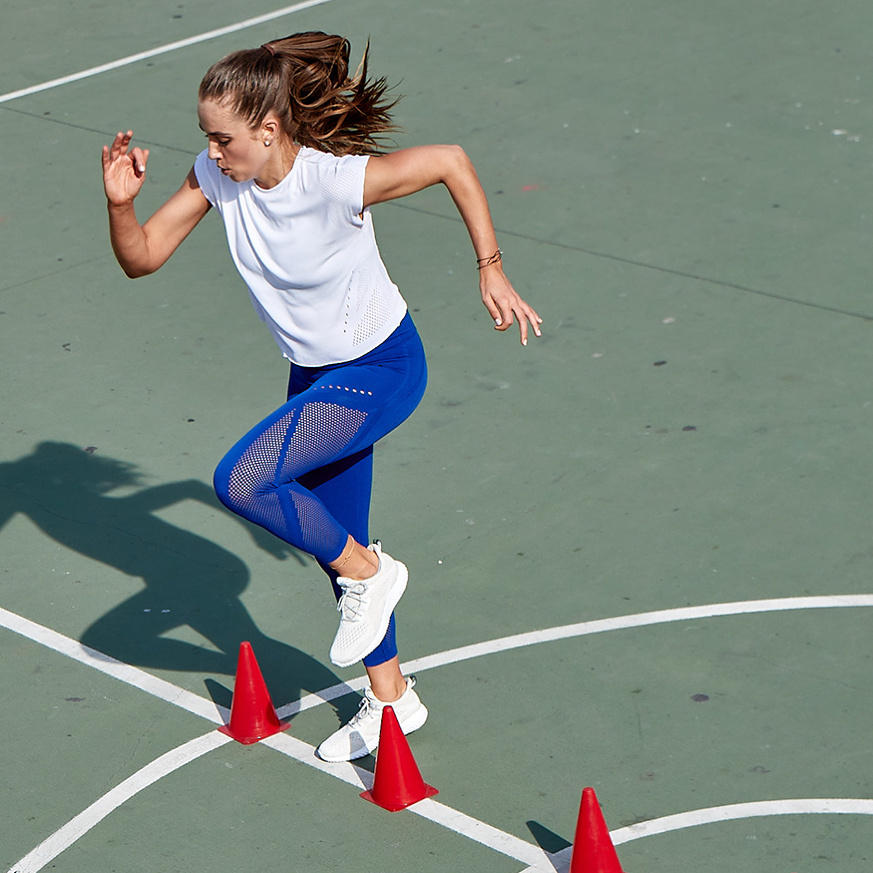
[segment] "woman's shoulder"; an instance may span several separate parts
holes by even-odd
[[[312,171],[324,173],[337,172],[350,167],[365,165],[368,159],[369,155],[357,155],[353,154],[337,155],[327,151],[323,151],[307,146],[300,146],[297,159],[302,165]]]
[[[301,147],[296,160],[299,164],[299,176],[303,189],[317,189],[324,195],[344,202],[349,199],[358,200],[362,187],[368,156],[364,155],[346,155],[340,156],[307,147]]]
[[[196,156],[193,166],[194,173],[201,190],[210,202],[215,205],[222,177],[214,161],[208,159],[208,150],[204,149]]]

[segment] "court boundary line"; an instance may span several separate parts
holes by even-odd
[[[191,46],[254,26],[312,7],[330,2],[332,0],[303,0],[298,3],[229,25],[109,62],[82,71],[10,92],[0,96],[0,104],[41,92],[90,77],[179,49]]]
[[[427,670],[487,654],[495,654],[542,643],[605,632],[695,619],[821,608],[873,606],[872,595],[829,595],[732,602],[654,611],[553,627],[460,647],[404,663],[403,669]],[[224,734],[212,731],[165,753],[118,784],[43,841],[9,869],[8,873],[36,873],[121,805],[154,782],[230,740]],[[0,626],[48,648],[216,724],[224,724],[230,712],[203,697],[86,646],[76,640],[0,607]],[[425,799],[407,809],[457,834],[529,865],[523,873],[538,873],[567,860],[572,847],[554,855],[518,837],[436,801]],[[838,804],[862,804],[864,814],[873,814],[873,800],[826,799],[821,801],[775,801],[707,808],[639,823],[611,833],[615,844],[668,831],[754,815],[785,814],[776,812],[736,813],[743,808],[771,809],[793,803],[830,803],[831,807],[810,812],[845,812]],[[261,742],[303,764],[361,788],[372,787],[372,773],[352,764],[329,764],[314,757],[314,747],[288,734],[277,734]],[[277,710],[287,716],[357,690],[367,682],[365,676],[351,682],[332,686]],[[303,702],[315,698],[311,705],[303,706]]]
[[[697,809],[649,820],[611,831],[610,836],[613,845],[617,846],[642,838],[705,825],[763,817],[790,815],[828,814],[851,815],[873,815],[873,799],[861,798],[798,798],[791,799],[745,802]],[[554,853],[547,853],[552,866],[546,869],[550,873],[568,873],[573,846],[569,846]],[[521,873],[541,873],[543,866],[532,865]]]
[[[9,873],[36,873],[76,842],[120,806],[150,785],[213,750],[233,740],[215,729],[208,733],[195,738],[163,754],[135,772],[104,794],[30,851],[10,869]]]
[[[852,814],[873,815],[873,799],[861,798],[799,798],[776,800],[746,802],[698,809],[633,824],[611,832],[613,843],[618,845],[648,836],[653,836],[687,828],[728,821],[771,816],[801,814]]]
[[[690,620],[813,609],[873,606],[873,594],[825,595],[740,601],[658,610],[564,625],[516,634],[451,649],[403,662],[400,666],[404,673],[420,672],[479,657],[542,643],[601,633]],[[284,705],[277,710],[282,719],[343,696],[351,690],[358,691],[366,686],[368,679],[364,676],[356,679],[325,688]]]

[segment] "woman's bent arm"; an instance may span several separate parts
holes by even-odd
[[[390,154],[371,157],[368,162],[364,187],[364,207],[402,197],[439,183],[446,186],[467,228],[480,267],[479,284],[482,301],[492,317],[497,330],[506,330],[518,319],[521,342],[526,345],[529,325],[539,337],[542,319],[517,293],[503,272],[496,236],[485,194],[472,163],[461,147],[451,145],[416,146]]]
[[[154,214],[144,225],[140,225],[135,213],[134,200],[141,189],[145,178],[148,150],[135,149],[128,151],[132,133],[117,134],[111,146],[103,148],[103,173],[109,218],[111,244],[116,257],[124,272],[131,278],[147,275],[161,267],[209,209],[210,205],[200,189],[193,168],[179,189]]]

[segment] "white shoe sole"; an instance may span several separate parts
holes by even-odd
[[[378,747],[378,742],[372,749],[364,748],[363,750],[354,752],[344,756],[327,756],[321,751],[320,747],[315,750],[316,756],[325,762],[334,763],[340,763],[359,759],[375,752]],[[422,703],[405,725],[401,725],[404,735],[408,735],[422,727],[427,720],[429,714],[427,709]]]
[[[370,641],[368,641],[366,650],[350,659],[337,660],[331,655],[332,663],[340,667],[348,667],[360,661],[374,650],[381,642],[387,631],[391,615],[394,609],[406,590],[408,579],[408,570],[405,564],[395,559],[398,572],[393,585],[388,594],[377,629]]]

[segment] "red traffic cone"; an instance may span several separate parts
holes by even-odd
[[[380,728],[380,738],[375,769],[373,789],[361,793],[361,797],[392,812],[401,810],[425,798],[437,794],[438,790],[424,782],[396,716],[391,706],[384,706]]]
[[[251,744],[281,731],[288,727],[288,723],[280,723],[250,643],[244,641],[240,646],[229,724],[217,729],[243,744]]]
[[[586,787],[583,791],[570,865],[570,873],[623,873],[593,788]]]

